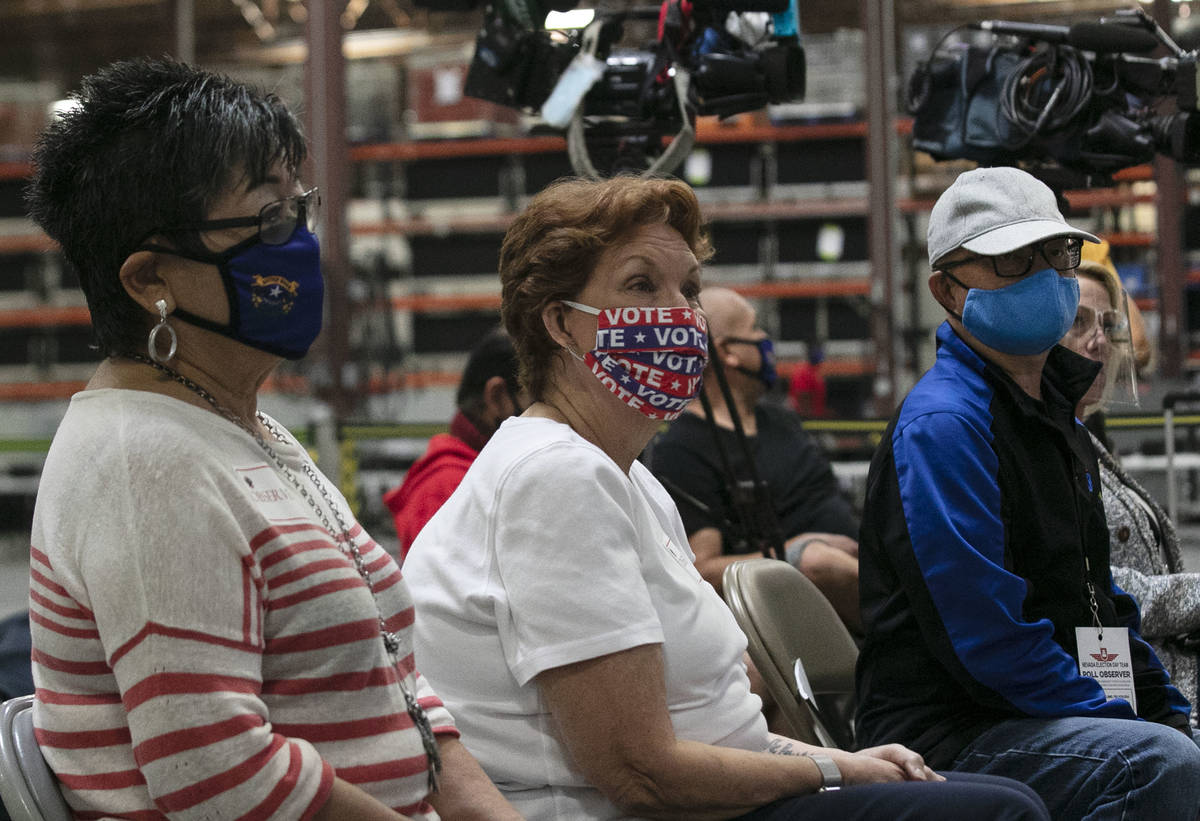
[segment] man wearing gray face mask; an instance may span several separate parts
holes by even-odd
[[[937,331],[937,361],[906,397],[886,431],[871,465],[860,544],[862,610],[866,637],[858,665],[858,723],[863,743],[901,742],[919,751],[937,767],[1015,777],[1037,790],[1056,819],[1193,818],[1200,803],[1200,754],[1188,728],[1189,704],[1172,685],[1151,648],[1139,637],[1137,604],[1112,584],[1097,461],[1086,430],[1075,420],[1074,407],[1095,377],[1099,366],[1055,344],[1073,321],[1080,294],[1075,277],[1081,242],[1097,238],[1065,223],[1052,190],[1018,168],[988,168],[963,173],[935,204],[929,219],[930,290],[949,318]]]

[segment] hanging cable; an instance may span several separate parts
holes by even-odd
[[[1047,45],[1039,48],[1019,63],[1006,80],[1000,98],[1000,107],[1003,115],[1026,135],[1026,142],[1036,136],[1050,134],[1067,127],[1084,108],[1092,97],[1093,75],[1090,63],[1081,51],[1066,45]]]

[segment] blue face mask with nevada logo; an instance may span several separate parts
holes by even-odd
[[[323,284],[318,238],[299,221],[290,238],[283,245],[270,245],[260,242],[257,234],[218,254],[202,255],[171,249],[168,253],[216,265],[225,287],[229,311],[229,324],[223,325],[178,308],[172,315],[188,323],[226,336],[260,350],[292,360],[302,358],[320,333],[323,317]],[[169,250],[155,246],[154,250]]]

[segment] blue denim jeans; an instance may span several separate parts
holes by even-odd
[[[739,817],[733,821],[964,821],[1050,821],[1051,817],[1036,794],[1026,786],[1007,779],[964,773],[944,773],[947,782],[915,782],[885,783],[853,786],[836,791],[800,796],[778,801]]]
[[[1169,820],[1192,821],[1200,812],[1200,747],[1181,732],[1166,726],[1142,721],[1070,717],[1055,719],[1016,719],[1003,722],[980,735],[958,755],[952,770],[1005,776],[1026,783],[1042,797],[1055,821],[1165,821]]]

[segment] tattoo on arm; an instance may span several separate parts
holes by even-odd
[[[789,739],[779,736],[772,736],[769,741],[765,751],[771,754],[779,755],[798,756],[808,756],[807,752],[799,748],[795,742]]]

